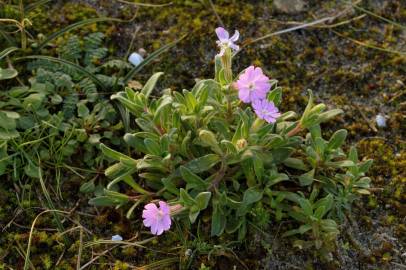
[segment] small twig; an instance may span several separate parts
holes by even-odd
[[[406,55],[406,52],[399,51],[388,49],[365,43],[355,39],[351,38],[340,33],[336,31],[332,30],[333,33],[339,36],[347,39],[358,45],[369,48],[385,52],[397,54],[404,55]]]
[[[217,188],[219,183],[224,176],[226,172],[227,168],[227,166],[225,162],[222,162],[221,168],[220,169],[215,177],[212,182],[209,188],[209,190],[213,190]]]
[[[401,264],[394,262],[390,262],[393,264],[403,269],[406,269],[406,265]]]
[[[79,270],[80,270],[81,260],[82,251],[83,247],[83,230],[84,229],[80,228],[79,250],[78,252],[77,261],[77,265],[76,269]]]
[[[114,245],[114,246],[104,251],[100,254],[95,257],[88,262],[86,264],[79,268],[79,270],[82,270],[89,266],[94,262],[100,258],[100,257],[105,255],[109,252],[115,248],[119,246],[120,245]]]
[[[356,5],[359,3],[351,3],[351,4],[354,8],[359,10],[367,14],[380,19],[386,22],[396,26],[403,29],[406,29],[406,26],[391,20],[374,13],[370,11],[359,6]]]
[[[241,48],[241,49],[256,42],[266,39],[270,37],[282,34],[305,28],[307,28],[314,25],[320,24],[325,22],[330,21],[336,18],[337,17],[326,17],[309,23],[305,23],[297,26],[285,29],[275,32],[274,32],[258,38],[249,40],[242,45]]]
[[[209,4],[219,23],[222,27],[226,27],[225,26],[222,20],[221,21],[221,17],[218,14],[215,9],[215,7],[212,1],[210,0],[208,0]]]
[[[59,264],[62,260],[65,253],[65,248],[59,257],[56,263],[55,262],[55,266],[58,266]]]
[[[406,90],[404,90],[402,91],[391,98],[388,102],[389,103],[391,103],[403,95],[406,94]]]
[[[122,0],[116,0],[116,1],[121,3],[135,6],[150,7],[163,7],[168,6],[174,4],[171,2],[163,4],[152,4],[144,3],[134,2],[130,2]]]
[[[377,133],[378,131],[376,127],[370,123],[369,119],[367,118],[361,109],[358,105],[354,103],[353,106],[355,106],[364,120],[370,128],[372,130]]]

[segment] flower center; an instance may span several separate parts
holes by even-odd
[[[255,84],[253,83],[249,83],[248,87],[250,91],[253,91],[255,87]]]

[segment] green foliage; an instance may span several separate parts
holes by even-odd
[[[117,190],[121,181],[137,188],[136,193],[144,194],[138,200],[138,204],[157,196],[174,203],[181,203],[188,211],[189,223],[195,223],[202,211],[209,211],[211,218],[211,235],[236,234],[239,240],[243,240],[247,233],[247,228],[260,207],[271,215],[261,214],[261,218],[280,220],[293,219],[300,225],[298,229],[287,231],[285,236],[303,235],[297,246],[331,250],[338,232],[337,220],[349,209],[354,199],[368,192],[369,180],[364,175],[372,161],[358,162],[353,148],[348,155],[341,148],[348,133],[344,130],[339,130],[328,140],[323,139],[320,124],[332,118],[342,110],[327,110],[324,104],[314,105],[311,91],[308,105],[299,121],[291,121],[297,115],[292,112],[285,112],[274,125],[257,118],[250,107],[240,105],[235,89],[231,87],[232,80],[222,62],[216,60],[216,79],[201,80],[190,90],[185,90],[181,93],[164,90],[160,97],[153,97],[151,93],[161,73],[154,74],[139,92],[129,88],[110,97],[119,101],[123,109],[128,111],[136,125],[135,130],[126,134],[123,138],[132,149],[133,156],[129,156],[102,145],[103,154],[117,163],[106,170],[106,175],[112,179],[103,195],[91,200],[93,204],[97,200],[102,200],[102,205],[122,205],[126,201],[117,201],[109,195],[110,190]],[[268,98],[278,104],[282,101],[282,91],[274,79]],[[307,130],[305,137],[297,136]]]
[[[92,168],[94,170],[102,164],[102,158],[98,156],[98,142],[104,138],[113,139],[115,145],[121,144],[119,139],[114,140],[113,135],[119,127],[118,120],[114,107],[105,97],[104,93],[99,93],[100,87],[91,80],[87,75],[60,62],[49,61],[45,56],[32,62],[27,66],[33,75],[29,80],[29,86],[14,87],[1,93],[0,112],[0,125],[1,157],[0,175],[6,175],[11,179],[18,181],[25,177],[38,179],[38,168],[42,166],[44,172],[53,171],[56,175],[56,190],[60,190],[61,171],[71,166]],[[103,37],[102,33],[94,33],[85,38],[87,45],[83,45],[77,36],[73,36],[59,49],[61,60],[71,61],[84,66],[93,77],[95,72],[102,71],[113,72],[102,68],[100,62],[106,55],[106,48],[101,47]],[[75,158],[80,153],[81,159]],[[42,162],[39,165],[38,156]],[[93,53],[95,51],[104,53]]]

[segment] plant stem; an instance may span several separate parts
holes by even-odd
[[[302,127],[300,123],[300,121],[295,128],[288,132],[287,136],[290,137],[294,136],[295,135],[301,131],[302,131]]]

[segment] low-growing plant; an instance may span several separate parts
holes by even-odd
[[[225,233],[236,234],[240,241],[245,238],[249,224],[253,219],[253,209],[259,207],[270,214],[263,216],[276,221],[289,220],[297,222],[299,228],[285,231],[285,236],[302,235],[297,245],[301,247],[311,247],[331,249],[339,232],[337,223],[345,210],[349,210],[352,202],[361,194],[368,194],[370,178],[364,176],[371,164],[370,160],[360,162],[353,147],[347,155],[342,148],[348,132],[340,129],[328,139],[323,139],[320,124],[335,117],[343,111],[337,109],[327,110],[324,104],[314,104],[313,95],[309,89],[309,103],[300,117],[294,112],[279,113],[278,107],[282,101],[282,90],[275,79],[269,79],[259,67],[251,66],[235,76],[232,71],[233,51],[237,50],[238,31],[231,38],[223,28],[217,28],[220,52],[215,58],[215,79],[199,80],[192,89],[179,92],[166,89],[158,96],[153,95],[153,90],[161,73],[154,74],[139,92],[129,88],[110,97],[114,100],[118,100],[132,116],[130,125],[135,129],[123,137],[131,150],[126,154],[118,152],[103,144],[101,148],[106,158],[117,161],[104,172],[112,180],[102,195],[90,200],[90,204],[102,206],[113,205],[119,207],[132,203],[126,216],[130,217],[137,206],[147,203],[143,212],[144,225],[151,228],[151,232],[158,235],[169,229],[174,215],[184,218],[186,212],[190,224],[194,224],[204,210],[211,218],[211,236],[219,236]],[[155,205],[159,200],[159,208]]]

